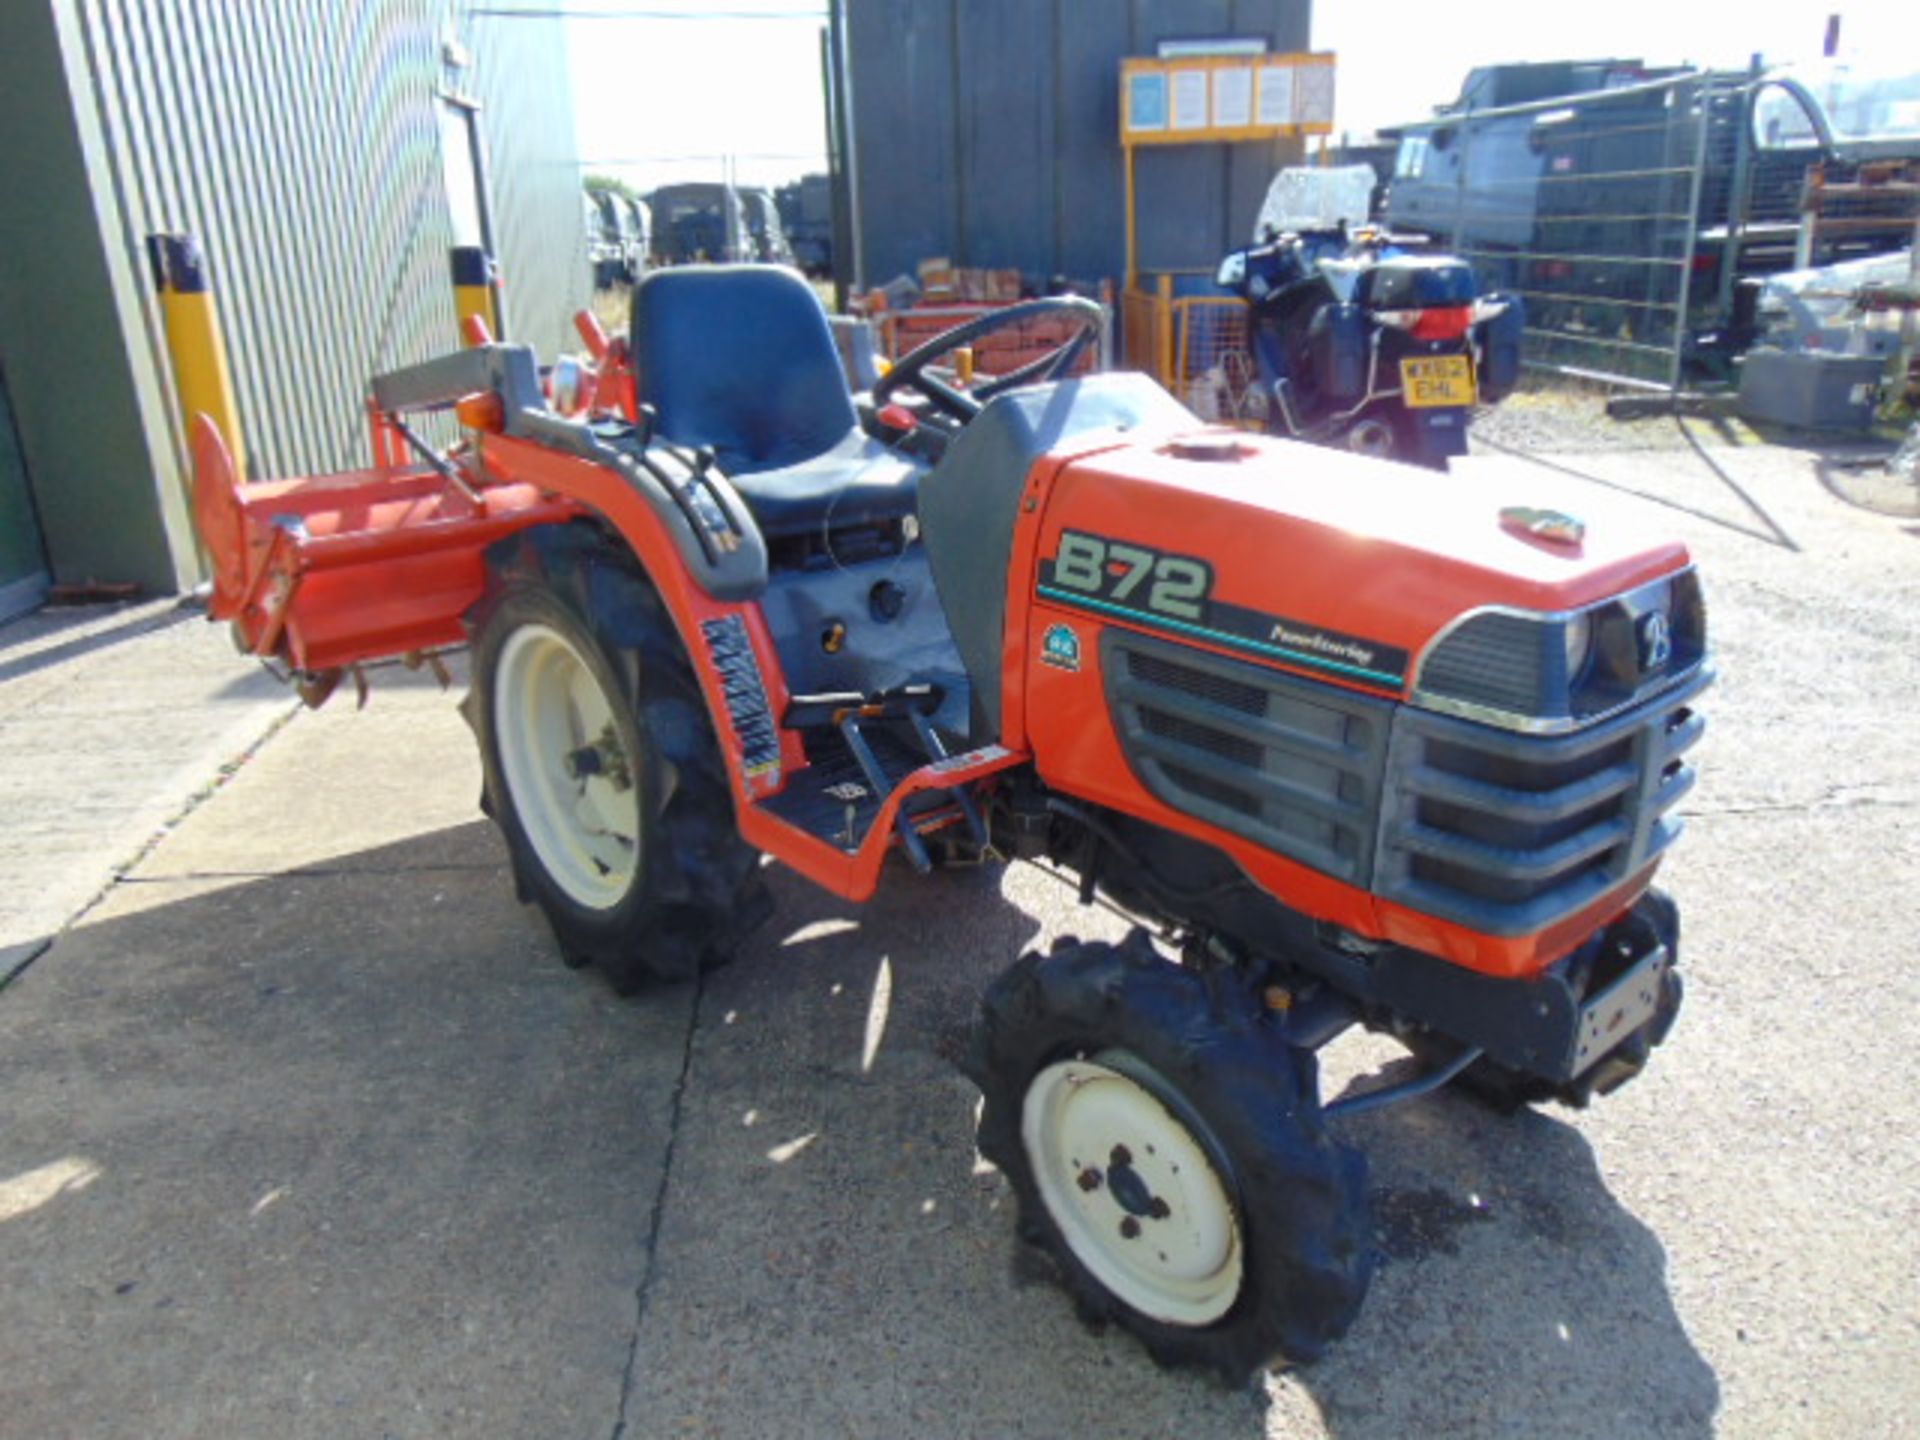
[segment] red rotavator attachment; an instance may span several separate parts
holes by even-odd
[[[531,484],[488,478],[475,446],[503,427],[500,396],[481,390],[456,400],[428,391],[420,402],[368,403],[372,467],[333,475],[248,482],[240,479],[218,428],[204,415],[196,416],[190,434],[195,517],[212,573],[211,615],[232,622],[239,648],[290,668],[309,704],[321,703],[343,673],[367,661],[397,657],[414,661],[465,641],[461,618],[483,590],[483,550],[495,541],[528,526],[574,518],[583,507]],[[564,394],[550,397],[563,416],[583,406],[633,414],[632,379],[621,340],[610,341],[588,313],[576,319],[596,363],[572,368]],[[404,418],[402,410],[453,410],[468,437],[444,452],[435,450]]]

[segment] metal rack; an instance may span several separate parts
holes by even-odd
[[[1124,363],[1150,374],[1204,418],[1259,428],[1265,421],[1265,396],[1251,380],[1255,372],[1247,308],[1239,298],[1219,295],[1177,295],[1174,272],[1156,272],[1151,287],[1143,284],[1138,255],[1136,151],[1145,145],[1270,142],[1280,138],[1332,133],[1334,55],[1327,53],[1207,55],[1121,60],[1120,138],[1125,169],[1126,269],[1120,304]]]

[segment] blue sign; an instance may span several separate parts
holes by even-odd
[[[1165,130],[1168,124],[1169,101],[1168,75],[1164,72],[1137,72],[1128,76],[1127,109],[1128,129],[1138,131]]]

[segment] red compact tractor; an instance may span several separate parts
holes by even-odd
[[[1684,548],[1502,501],[1470,477],[1438,488],[1418,469],[1205,426],[1142,375],[1059,379],[1099,331],[1099,308],[1072,297],[1029,302],[957,328],[901,358],[868,394],[851,394],[821,304],[792,272],[746,266],[670,268],[635,288],[631,337],[611,342],[583,320],[595,363],[540,369],[528,348],[487,343],[372,381],[373,469],[348,475],[239,484],[211,422],[195,426],[197,516],[215,571],[213,613],[317,700],[363,662],[471,645],[470,718],[520,894],[543,909],[569,962],[594,964],[622,991],[724,960],[767,912],[763,855],[852,900],[873,895],[894,852],[922,871],[957,859],[1044,857],[1141,922],[1125,943],[1066,944],[1018,959],[987,988],[966,1068],[984,1093],[978,1144],[1017,1192],[1023,1236],[1048,1250],[1082,1308],[1132,1329],[1157,1357],[1243,1378],[1272,1361],[1308,1361],[1349,1326],[1371,1277],[1370,1233],[1362,1157],[1339,1137],[1341,1117],[1457,1082],[1499,1103],[1584,1102],[1637,1074],[1678,1010],[1676,908],[1649,883],[1673,838],[1709,674],[1701,587]],[[1391,1033],[1425,1063],[1419,1078],[1322,1105],[1315,1051],[1354,1025]],[[969,387],[937,363],[987,331],[1044,315],[1073,322],[1067,343],[1015,372]],[[454,413],[463,439],[435,451],[409,416]]]

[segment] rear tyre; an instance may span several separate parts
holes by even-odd
[[[1046,957],[1028,953],[993,983],[984,998],[966,1069],[984,1093],[978,1138],[981,1154],[1005,1172],[1019,1202],[1021,1236],[1049,1251],[1085,1318],[1118,1323],[1138,1336],[1159,1363],[1203,1367],[1238,1385],[1273,1362],[1308,1362],[1348,1328],[1365,1294],[1372,1268],[1363,1157],[1329,1137],[1319,1111],[1315,1057],[1284,1042],[1251,985],[1231,973],[1198,974],[1159,958],[1143,931],[1119,945],[1068,942]]]
[[[589,525],[538,527],[505,540],[487,552],[488,590],[466,618],[473,649],[473,685],[462,707],[478,739],[484,774],[482,809],[498,823],[511,856],[517,894],[545,912],[568,965],[597,965],[618,993],[629,994],[650,980],[684,980],[727,958],[771,908],[754,853],[738,836],[721,752],[684,649],[660,598],[627,555]]]
[[[1341,441],[1342,445],[1351,452],[1371,458],[1385,459],[1398,458],[1401,441],[1394,425],[1388,420],[1377,415],[1368,414],[1353,422],[1345,431]]]

